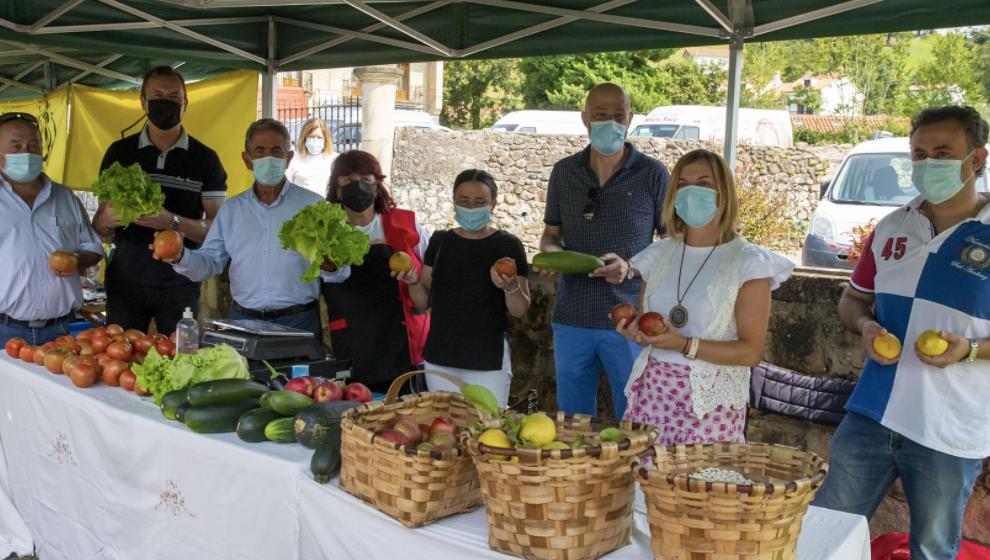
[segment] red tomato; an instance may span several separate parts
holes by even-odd
[[[49,266],[53,269],[62,273],[72,273],[76,271],[78,267],[77,256],[74,254],[63,251],[54,251],[49,258]]]
[[[63,345],[67,344],[71,345],[76,343],[76,340],[72,336],[64,335],[57,338],[54,342],[59,345]]]
[[[176,347],[171,341],[166,340],[158,343],[155,347],[158,353],[163,356],[168,356],[173,355]]]
[[[168,337],[171,342],[176,343],[176,332],[172,332]]]
[[[154,335],[148,334],[143,337],[137,341],[133,345],[135,352],[146,354],[156,343]]]
[[[20,338],[11,338],[6,344],[5,349],[9,357],[19,358],[20,351],[23,346],[27,344],[25,339]]]
[[[182,239],[178,233],[170,229],[166,229],[158,233],[155,238],[153,243],[155,255],[162,259],[173,259],[182,251]]]
[[[80,363],[73,368],[69,375],[70,379],[75,386],[82,388],[86,388],[92,386],[96,381],[98,376],[95,367],[88,364]]]
[[[145,336],[144,333],[136,329],[128,329],[124,334],[128,342],[132,344],[137,340],[138,340]]]
[[[127,391],[133,391],[135,386],[136,378],[135,374],[129,369],[126,369],[120,373],[119,380],[120,386]]]
[[[80,357],[76,355],[69,354],[62,363],[62,368],[61,370],[63,374],[68,375],[70,374],[72,369],[79,363]]]
[[[94,338],[101,335],[109,338],[110,335],[108,329],[104,327],[100,327],[95,329],[94,328],[93,336]]]
[[[54,374],[62,374],[63,363],[70,355],[64,348],[56,346],[56,347],[48,351],[46,355],[45,354],[44,364],[47,370]]]
[[[44,362],[45,356],[50,349],[54,347],[54,344],[50,343],[46,343],[35,350],[33,357],[33,362],[37,365],[44,366]]]
[[[96,354],[105,353],[110,345],[111,341],[108,337],[97,335],[92,339],[91,344],[92,348]]]
[[[116,324],[111,324],[106,327],[107,334],[111,337],[123,334],[125,331],[120,325]]]
[[[139,396],[148,396],[152,394],[151,392],[141,387],[139,382],[135,379],[133,386],[133,391]]]
[[[83,341],[91,341],[95,334],[95,328],[91,328],[86,330],[85,330],[76,335],[75,339],[77,343],[81,343]]]
[[[115,360],[120,360],[125,362],[130,359],[133,349],[130,344],[122,342],[115,342],[108,347],[106,353],[109,357]]]
[[[120,385],[120,377],[123,372],[128,370],[128,367],[126,363],[119,360],[110,360],[104,367],[102,374],[102,379],[105,384],[112,387],[116,387]]]
[[[23,345],[20,350],[19,356],[22,361],[30,363],[33,363],[33,358],[36,347],[29,345]]]

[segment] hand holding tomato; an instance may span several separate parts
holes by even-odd
[[[153,251],[153,258],[171,264],[177,263],[181,260],[184,253],[183,240],[186,235],[182,232],[178,232],[168,229],[157,232],[153,243],[148,248]]]
[[[49,266],[51,273],[57,277],[64,278],[74,276],[78,273],[78,254],[61,251],[54,251],[49,258]]]

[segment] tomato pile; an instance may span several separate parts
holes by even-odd
[[[53,341],[37,347],[30,345],[22,338],[13,338],[7,342],[5,349],[8,356],[44,367],[51,373],[67,375],[75,386],[83,388],[89,387],[101,380],[108,386],[121,387],[142,396],[150,394],[137,383],[130,366],[142,363],[152,347],[162,356],[175,357],[175,332],[169,337],[159,334],[147,334],[135,329],[125,330],[114,323],[105,327],[87,329],[75,336],[63,336]]]

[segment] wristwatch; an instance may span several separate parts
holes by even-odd
[[[969,363],[975,361],[979,351],[979,345],[977,339],[969,339],[971,349],[967,357],[962,361]]]
[[[178,231],[179,229],[180,218],[177,214],[173,213],[173,217],[171,222],[169,226],[170,229],[174,231]]]
[[[626,280],[633,280],[635,277],[635,270],[632,265],[631,261],[627,260],[628,270],[627,277],[626,275]]]

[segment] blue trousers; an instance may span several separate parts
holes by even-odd
[[[66,320],[51,326],[39,329],[32,329],[24,326],[18,325],[2,320],[0,323],[0,344],[5,345],[12,338],[23,338],[29,344],[35,346],[39,346],[52,341],[63,335],[68,335],[70,331],[70,322]]]
[[[872,517],[892,484],[899,477],[903,484],[910,511],[910,556],[912,560],[955,560],[961,544],[963,514],[975,481],[982,469],[982,460],[960,458],[936,451],[914,442],[863,415],[848,413],[832,438],[829,474],[812,505]]]
[[[602,368],[606,370],[615,406],[614,417],[621,418],[625,411],[627,402],[624,390],[634,363],[641,350],[640,346],[631,342],[614,330],[582,328],[553,323],[554,356],[556,368],[558,408],[566,413],[595,415],[597,408],[597,390]]]

